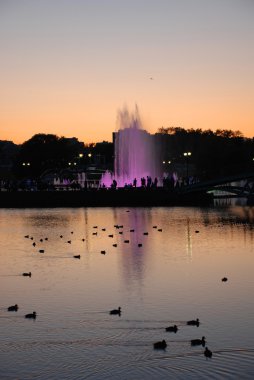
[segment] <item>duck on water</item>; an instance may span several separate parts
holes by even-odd
[[[30,319],[36,319],[37,314],[36,314],[35,310],[33,313],[26,314],[25,317],[25,318]]]
[[[202,345],[204,347],[206,343],[205,338],[203,335],[202,339],[195,339],[191,340],[191,345],[194,346]]]
[[[198,327],[200,323],[199,319],[198,318],[195,320],[191,320],[187,321],[187,325],[197,326]]]
[[[161,340],[163,341],[159,341],[153,344],[154,349],[162,349],[164,350],[167,346],[167,344],[165,340]]]
[[[165,328],[166,331],[168,332],[172,332],[176,333],[178,330],[178,328],[175,324],[174,326],[170,326]]]
[[[119,315],[120,317],[121,313],[121,307],[118,307],[118,309],[114,309],[109,312],[110,315]]]
[[[18,311],[18,305],[16,304],[8,307],[8,311]]]

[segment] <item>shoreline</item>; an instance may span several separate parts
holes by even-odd
[[[119,188],[117,189],[97,189],[65,191],[0,191],[0,208],[30,208],[79,207],[126,207],[130,206],[141,207],[178,206],[188,206],[211,205],[213,201],[213,197],[203,192],[199,192],[190,194],[185,194],[163,188],[149,189],[138,188],[130,189]]]

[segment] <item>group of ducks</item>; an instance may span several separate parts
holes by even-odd
[[[197,346],[201,345],[204,347],[206,343],[204,335],[201,339],[195,339],[191,340],[191,346]],[[160,349],[165,350],[167,346],[167,342],[163,339],[162,341],[155,342],[153,345],[154,349]],[[121,316],[121,307],[116,308],[118,309],[113,309],[109,311],[109,315],[116,315]],[[166,332],[172,332],[177,333],[178,329],[177,325],[173,325],[165,328]],[[198,318],[194,320],[187,321],[187,325],[197,326],[198,327],[200,323]],[[25,318],[30,319],[36,319],[37,314],[35,311],[25,315]],[[207,359],[212,357],[212,351],[205,347],[204,355]],[[8,307],[8,311],[13,311],[17,312],[19,308],[17,304],[16,304]],[[31,277],[32,273],[30,272],[24,272],[22,275],[26,277]],[[113,225],[117,229],[122,229],[124,225]],[[157,229],[159,228],[154,224],[153,228],[162,233],[162,229]],[[80,259],[81,255],[74,255],[73,258]],[[222,281],[225,282],[229,279],[223,276]],[[25,238],[29,238],[33,241],[33,237],[26,235]],[[102,250],[100,254],[106,254],[106,250]],[[44,249],[40,249],[39,252],[44,254]],[[138,243],[138,247],[142,247],[142,243]],[[94,230],[98,228],[98,226],[93,226]],[[134,232],[134,229],[130,229],[129,232]],[[148,235],[148,232],[144,232],[143,235]],[[124,240],[125,243],[129,243],[129,240]],[[35,247],[37,243],[33,242],[33,246]],[[71,244],[71,240],[68,240],[67,243]],[[102,231],[106,231],[106,228],[102,228]],[[97,235],[97,232],[93,232],[93,235]],[[112,238],[113,234],[107,235]],[[123,231],[120,231],[119,234],[123,234]],[[40,242],[43,242],[43,239],[41,237]],[[114,247],[117,247],[117,244],[113,244]],[[48,238],[44,238],[44,240],[48,241]],[[63,238],[63,235],[60,235],[60,238]],[[82,241],[84,242],[85,240],[83,237]],[[194,231],[197,233],[200,231]],[[73,234],[73,231],[70,233]]]
[[[191,340],[191,346],[198,346],[202,345],[203,347],[206,345],[206,341],[204,336],[200,339],[195,339]],[[163,339],[162,341],[155,342],[153,345],[154,349],[165,350],[167,346],[167,342]],[[190,320],[186,322],[186,324],[191,326],[195,326],[199,327],[200,322],[198,318],[195,320]],[[165,328],[166,332],[172,332],[177,333],[178,329],[177,325],[173,325]],[[109,312],[110,315],[116,315],[121,316],[121,307],[116,308],[118,309],[114,309]],[[212,356],[212,351],[207,348],[209,347],[206,347],[204,352],[204,356],[207,358],[211,358]]]
[[[32,313],[27,314],[26,313],[25,318],[30,319],[36,319],[36,314],[37,316],[36,312],[34,312]],[[19,307],[18,306],[16,303],[15,305],[13,305],[8,307],[8,311],[13,311],[17,312]]]
[[[7,308],[8,311],[13,311],[17,312],[19,307],[18,306],[17,304],[13,305],[12,305]],[[32,313],[27,314],[26,313],[25,318],[32,319],[36,319],[36,312],[34,312]],[[32,275],[32,273],[30,272],[25,272],[21,274],[25,277],[31,277]]]
[[[206,341],[204,336],[200,339],[194,339],[189,342],[191,342],[191,346],[198,346],[202,345],[203,347],[206,345]],[[161,341],[159,341],[153,344],[155,350],[156,349],[160,349],[165,350],[167,346],[167,344],[165,340],[164,339]],[[199,319],[198,318],[195,320],[190,320],[186,322],[186,324],[192,326],[196,326],[198,327],[200,323]],[[166,327],[166,332],[172,332],[176,333],[178,330],[177,324],[172,326]],[[204,352],[204,356],[207,358],[211,358],[212,356],[212,351],[207,348],[209,347],[206,347]]]
[[[123,229],[123,227],[125,226],[116,224],[116,225],[113,226],[117,229]],[[157,227],[157,225],[154,225],[153,228],[160,232],[162,232],[162,229]],[[130,243],[130,240],[128,239],[126,239],[122,242],[126,243]],[[106,253],[106,251],[105,250],[101,250],[101,254],[105,255]],[[113,234],[109,234],[108,236],[109,238],[113,238],[114,236]],[[128,231],[132,233],[135,232],[135,229],[131,229]],[[142,234],[146,236],[150,234],[147,232],[146,232],[142,232],[144,233]],[[143,245],[142,243],[138,243],[138,247],[142,247]],[[93,235],[98,235],[98,234],[97,230],[96,232],[93,232]],[[99,227],[97,226],[93,226],[93,229],[97,229]],[[124,231],[120,230],[119,232],[122,236],[123,232]],[[115,243],[114,242],[113,247],[117,247],[117,244]],[[106,228],[102,228],[102,231],[106,231]],[[127,212],[129,212],[128,210]],[[75,255],[74,257],[76,257]]]
[[[117,224],[113,226],[117,229],[123,229],[124,226],[122,225],[117,225]],[[157,225],[155,225],[154,224],[153,229],[157,229],[158,232],[162,232],[162,230],[160,227],[159,229]],[[27,235],[23,236],[28,239],[34,240],[35,239],[31,236]],[[73,258],[78,259],[82,258],[80,254],[77,255],[74,255]],[[38,253],[43,253],[46,251],[43,249],[39,249]],[[40,242],[43,242],[43,240],[48,241],[48,239],[47,237],[43,239],[41,237]],[[105,250],[101,250],[101,254],[105,255],[106,253],[106,251]],[[129,239],[125,239],[124,242],[125,243],[129,243],[130,241]],[[94,232],[93,231],[92,235],[98,235],[98,231]],[[146,232],[142,232],[144,233],[142,234],[147,236],[150,233]],[[113,234],[109,234],[108,237],[113,238],[114,236]],[[142,243],[138,243],[138,247],[142,247],[143,245]],[[69,244],[73,243],[72,242],[70,239],[66,242]],[[93,229],[98,229],[98,226],[94,225],[96,226],[93,226]],[[134,229],[130,229],[129,232],[133,232],[136,230]],[[31,244],[35,247],[36,245],[35,241]],[[119,231],[119,234],[123,234],[123,230]],[[115,243],[114,242],[113,247],[117,247],[117,244]],[[106,231],[106,228],[102,228],[102,231]],[[85,240],[84,238],[80,239],[84,242]],[[60,238],[63,238],[63,235],[60,235]],[[71,235],[72,234],[75,232],[71,231]]]

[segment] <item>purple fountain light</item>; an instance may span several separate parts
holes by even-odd
[[[137,182],[137,186],[141,186],[141,178],[151,177],[153,181],[160,174],[158,159],[156,158],[155,149],[154,137],[142,128],[142,125],[137,105],[134,112],[130,113],[127,108],[119,111],[117,120],[118,122],[118,132],[115,133],[114,144],[115,153],[114,168],[114,175],[110,176],[107,172],[102,178],[101,183],[109,187],[113,180],[116,180],[118,188],[119,187],[132,184],[135,178]]]

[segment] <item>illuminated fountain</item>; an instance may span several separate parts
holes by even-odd
[[[151,177],[152,181],[160,175],[158,158],[156,158],[155,149],[154,136],[151,135],[143,129],[137,106],[132,114],[125,108],[118,112],[118,132],[115,133],[114,140],[115,157],[114,162],[114,174],[107,173],[102,177],[101,184],[105,184],[108,188],[111,184],[114,179],[119,187],[132,184],[136,178],[137,186],[141,186],[141,178]]]

